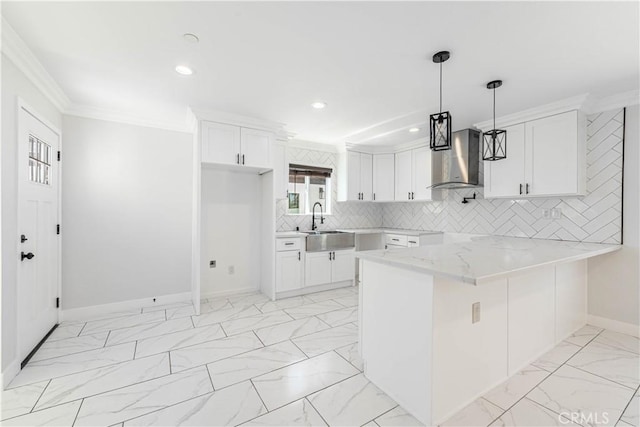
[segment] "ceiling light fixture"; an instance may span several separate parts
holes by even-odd
[[[315,109],[322,109],[326,108],[327,104],[325,102],[321,101],[317,101],[315,102],[314,102],[310,105]]]
[[[451,149],[451,116],[448,111],[444,112],[442,110],[442,64],[450,58],[450,52],[446,51],[440,51],[433,55],[432,59],[434,63],[440,64],[440,113],[430,115],[430,146],[431,150],[436,151],[448,150]]]
[[[495,112],[495,89],[502,85],[502,80],[495,80],[487,83],[487,88],[493,91],[493,129],[484,133],[483,140],[483,160],[488,161],[495,161],[507,158],[506,157],[507,131],[500,129],[496,129],[495,120],[496,115]]]
[[[416,127],[412,127],[414,128],[410,128],[409,131],[409,132],[414,133],[419,132],[420,130],[420,128]]]
[[[195,44],[199,42],[199,39],[195,34],[191,33],[184,33],[183,36],[184,40],[189,43]]]
[[[184,65],[179,65],[175,67],[175,71],[180,74],[183,75],[191,75],[193,74],[193,70],[189,67]]]

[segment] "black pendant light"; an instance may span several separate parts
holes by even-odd
[[[483,160],[488,161],[496,161],[506,158],[507,134],[507,130],[496,129],[495,120],[495,89],[502,85],[502,80],[496,80],[488,83],[486,88],[493,90],[493,129],[484,133],[483,140]]]
[[[430,146],[431,150],[436,151],[448,150],[451,149],[451,116],[448,111],[444,112],[442,110],[442,63],[446,61],[450,58],[450,52],[446,51],[441,51],[433,55],[433,62],[441,65],[440,66],[440,113],[430,115]]]

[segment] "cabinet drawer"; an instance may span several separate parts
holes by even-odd
[[[280,239],[276,239],[276,250],[281,251],[300,250],[301,246],[301,238],[282,238]]]
[[[408,239],[406,235],[392,234],[386,234],[385,238],[385,242],[387,245],[392,244],[390,245],[407,246],[408,242]]]

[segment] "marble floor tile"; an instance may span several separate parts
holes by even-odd
[[[92,321],[107,319],[113,319],[115,318],[129,316],[142,314],[142,308],[134,308],[111,313],[104,313],[87,316],[80,319],[72,320],[66,320],[61,323],[61,325],[82,324]]]
[[[178,308],[170,309],[166,309],[166,316],[167,320],[170,320],[194,316],[196,315],[195,309],[192,304],[191,306],[186,306]],[[202,313],[202,308],[201,311]]]
[[[586,325],[575,332],[570,336],[564,340],[568,342],[576,345],[583,346],[590,342],[594,338],[604,329],[590,325]]]
[[[221,324],[224,330],[229,336],[238,334],[240,333],[288,322],[294,320],[287,314],[284,311],[280,310],[265,314],[261,314],[223,322]]]
[[[312,316],[344,308],[344,306],[332,300],[328,300],[324,301],[290,308],[283,310],[295,319],[300,319],[306,317]]]
[[[357,294],[357,291],[355,287],[346,287],[332,290],[319,292],[305,295],[308,298],[315,302],[319,302],[331,299],[349,296],[355,293]]]
[[[255,292],[255,293],[240,295],[226,297],[229,301],[235,308],[246,307],[265,302],[270,300],[269,298],[259,292]]]
[[[151,306],[142,308],[142,313],[146,313],[155,311],[159,311],[168,309],[172,309],[185,307],[192,306],[192,302],[190,301],[183,301],[185,302],[181,302],[166,304]]]
[[[638,425],[634,425],[627,423],[624,421],[623,420],[619,420],[617,424],[616,423],[616,427],[638,427]]]
[[[637,337],[607,330],[604,330],[595,340],[601,343],[624,350],[633,352],[640,355],[640,339]]]
[[[31,358],[31,362],[78,353],[83,351],[92,350],[104,347],[108,335],[108,331],[104,331],[93,335],[85,335],[78,337],[65,339],[54,341],[46,341],[38,350],[35,355]]]
[[[634,426],[640,426],[640,394],[636,394],[631,400],[625,410],[620,420]]]
[[[353,294],[351,295],[335,298],[333,300],[346,307],[354,307],[358,306],[359,301],[359,297],[357,294]]]
[[[311,357],[357,342],[358,338],[358,328],[352,324],[347,324],[301,337],[292,340],[307,356]]]
[[[81,404],[80,400],[76,401],[43,410],[34,412],[13,418],[7,419],[2,421],[2,426],[27,426],[31,427],[40,426],[52,427],[61,426],[66,426],[71,427],[74,423],[79,408]]]
[[[443,426],[465,426],[469,427],[482,426],[486,426],[490,424],[495,420],[502,415],[503,411],[501,408],[482,398],[479,398],[467,406],[440,425]]]
[[[169,357],[166,353],[142,359],[133,360],[86,371],[53,379],[38,402],[36,409],[41,409],[67,402],[91,396],[153,379],[170,374],[169,363]]]
[[[98,332],[104,331],[131,327],[148,323],[165,321],[166,320],[164,311],[156,311],[158,312],[153,312],[114,318],[109,318],[87,322],[81,334],[84,335],[94,334]]]
[[[51,342],[63,339],[67,339],[71,338],[78,337],[85,325],[83,321],[82,323],[62,324],[56,328],[53,332],[48,338],[46,342]]]
[[[172,372],[177,372],[197,366],[211,363],[232,356],[250,351],[264,346],[253,332],[247,332],[235,336],[211,341],[175,350],[170,352]]]
[[[47,385],[50,381],[46,380],[41,382],[7,390],[0,390],[0,420],[25,414],[31,411]]]
[[[267,411],[251,383],[247,381],[224,389],[203,395],[149,414],[125,422],[124,426],[234,426],[261,415]]]
[[[358,346],[358,342],[354,342],[356,343],[351,344],[335,349],[335,351],[349,362],[359,370],[364,371],[363,361],[359,355]]]
[[[295,307],[308,304],[314,303],[314,301],[310,299],[305,296],[299,296],[273,301],[269,300],[261,303],[256,303],[255,305],[261,312],[266,313],[278,310]]]
[[[572,366],[621,384],[636,389],[640,384],[640,355],[635,353],[609,346],[598,341],[593,341],[587,345],[578,353],[569,360],[567,364]]]
[[[500,407],[505,410],[509,408],[530,391],[551,373],[543,369],[531,365],[518,372],[507,380],[484,395],[483,398]]]
[[[331,425],[341,426],[346,425],[361,425],[379,416],[398,405],[389,397],[361,374],[355,376],[340,382],[309,396],[308,399],[326,421]]]
[[[135,343],[127,343],[121,345],[92,350],[61,357],[30,363],[14,378],[9,387],[12,388],[45,380],[75,373],[91,369],[105,366],[133,359]]]
[[[247,380],[305,359],[308,358],[291,341],[285,341],[284,342],[261,348],[211,363],[207,366],[215,390]]]
[[[107,346],[140,340],[147,338],[185,330],[194,328],[190,318],[181,318],[160,322],[155,322],[111,331],[107,340]]]
[[[156,411],[186,400],[208,393],[213,390],[206,368],[202,366],[195,369],[154,379],[84,399],[76,421],[75,426],[92,426],[101,425],[105,426],[114,424]]]
[[[552,372],[557,369],[581,349],[581,347],[564,341],[562,341],[551,350],[532,363],[535,366],[546,370]]]
[[[333,327],[349,323],[358,322],[358,306],[336,310],[316,315],[319,319]]]
[[[526,398],[518,402],[493,423],[490,426],[506,426],[510,427],[523,426],[537,427],[544,426],[572,426],[579,427],[579,424],[574,424],[568,419]]]
[[[246,307],[236,307],[202,314],[199,316],[192,316],[193,323],[196,327],[218,323],[230,320],[238,319],[246,317],[263,314],[254,306],[253,305]]]
[[[314,316],[305,318],[284,323],[273,326],[258,329],[255,331],[262,342],[266,345],[274,344],[275,343],[325,330],[329,328],[329,326]]]
[[[594,420],[604,420],[605,416],[609,420],[615,420],[619,418],[624,407],[633,395],[634,391],[626,387],[567,365],[564,365],[546,379],[527,395],[528,398],[557,413],[576,413],[580,412],[586,416],[590,416]]]
[[[359,371],[334,352],[330,352],[314,358],[302,361],[255,378],[252,381],[268,409],[271,410],[292,402],[335,383],[359,373]]]
[[[401,407],[397,406],[391,410],[380,416],[374,420],[377,425],[381,427],[420,427],[425,425],[421,423],[415,418]]]
[[[235,307],[225,298],[221,299],[217,298],[219,299],[214,299],[201,303],[201,314],[217,311],[225,310],[229,309],[233,309]]]
[[[219,324],[215,324],[196,328],[192,328],[177,332],[169,333],[163,335],[142,339],[137,342],[135,358],[139,358],[168,351],[227,337]]]
[[[280,427],[284,426],[291,427],[304,426],[311,427],[327,425],[322,418],[309,402],[305,399],[301,399],[296,401],[252,420],[241,426],[256,426],[254,427],[265,426]]]

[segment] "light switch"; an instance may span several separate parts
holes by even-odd
[[[477,302],[472,304],[472,323],[476,323],[480,321],[480,302]]]
[[[210,264],[210,268],[215,268],[216,266],[216,262],[215,260],[211,260],[209,266]]]

